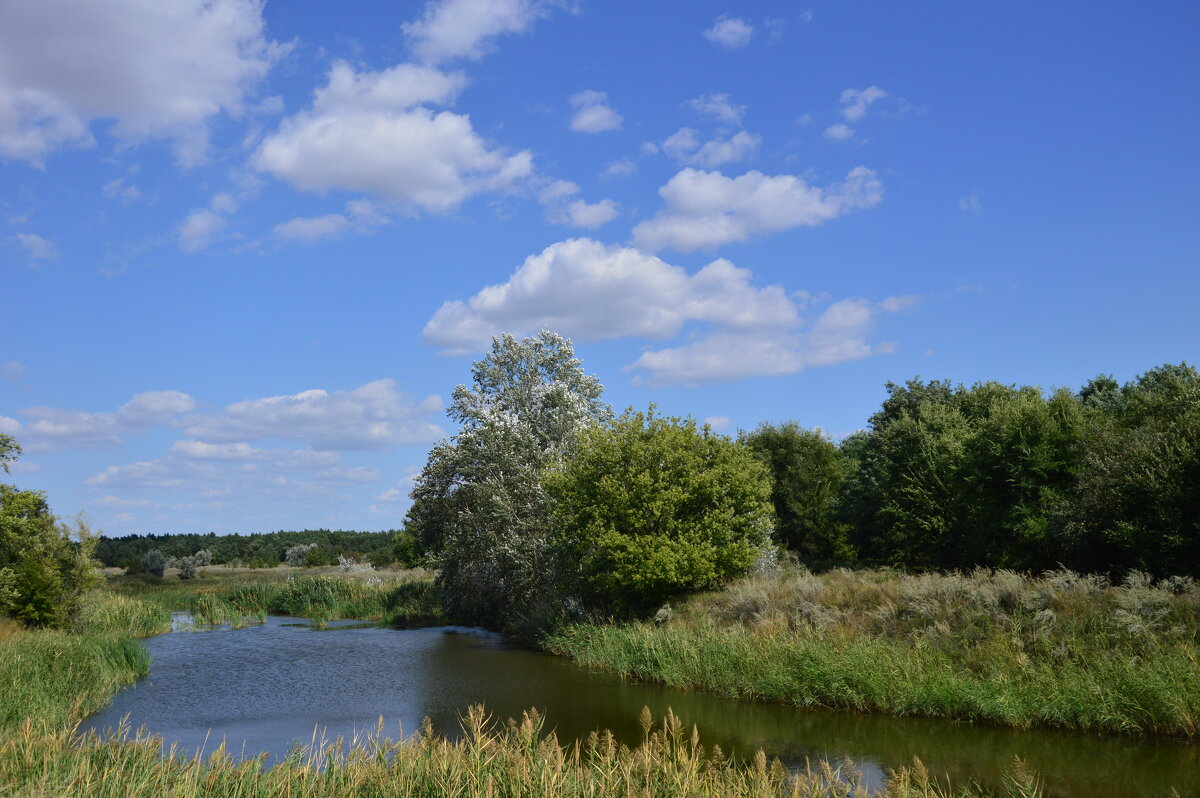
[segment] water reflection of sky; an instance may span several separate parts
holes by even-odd
[[[810,760],[853,761],[869,784],[882,785],[886,769],[908,764],[917,755],[937,774],[995,784],[1015,755],[1043,774],[1049,796],[1146,796],[1167,794],[1173,786],[1182,794],[1200,794],[1200,747],[1127,738],[1098,737],[1050,731],[1023,732],[942,721],[805,711],[635,683],[585,671],[565,660],[513,646],[494,634],[467,628],[395,630],[353,621],[331,623],[321,630],[297,619],[271,617],[265,624],[237,630],[181,631],[147,640],[154,661],[147,679],[121,692],[110,707],[88,719],[83,730],[115,727],[127,714],[132,728],[144,727],[184,751],[212,751],[223,739],[231,752],[250,757],[266,751],[274,762],[296,744],[310,743],[316,735],[352,737],[376,729],[382,716],[384,734],[393,737],[415,731],[427,715],[437,730],[454,737],[467,706],[482,702],[496,718],[520,717],[522,711],[535,706],[562,740],[574,740],[606,727],[630,745],[642,739],[636,718],[646,705],[660,720],[670,707],[689,728],[697,724],[705,745],[719,744],[725,752],[747,757],[760,748],[794,768]],[[179,629],[190,628],[187,618],[177,618]]]

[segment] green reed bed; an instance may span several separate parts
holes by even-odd
[[[131,637],[155,634],[170,629],[170,615],[156,605],[134,599],[97,592],[85,596],[75,631],[27,630],[0,638],[0,735],[10,733],[27,722],[42,730],[68,727],[92,712],[104,707],[119,688],[144,676],[151,660],[145,647]]]
[[[110,582],[110,590],[156,602],[165,608],[190,611],[195,621],[205,624],[231,623],[235,626],[262,620],[268,613],[310,618],[319,622],[338,619],[353,619],[385,622],[400,626],[436,625],[441,619],[439,595],[431,574],[419,569],[393,573],[367,574],[305,575],[283,569],[277,572],[225,575],[186,581],[162,580],[144,576],[116,579]]]
[[[760,754],[752,763],[740,764],[703,745],[695,729],[686,729],[672,714],[656,725],[647,710],[643,711],[644,742],[633,748],[618,744],[610,733],[593,734],[584,742],[561,746],[552,733],[545,735],[536,713],[527,713],[520,722],[494,723],[480,707],[473,707],[462,721],[463,737],[454,743],[434,733],[427,722],[417,735],[402,744],[375,734],[349,742],[323,742],[294,752],[282,763],[266,769],[264,759],[236,762],[221,748],[205,759],[160,755],[160,741],[153,738],[124,743],[90,736],[78,744],[67,731],[45,732],[28,726],[0,741],[0,782],[16,794],[123,798],[127,796],[315,797],[370,796],[492,798],[496,796],[731,796],[793,796],[797,798],[862,798],[868,794],[854,777],[822,765],[794,774]],[[881,798],[967,798],[982,794],[971,788],[950,789],[931,780],[919,762],[894,774]],[[1042,795],[1037,780],[1015,762],[1005,794],[1025,798]]]
[[[661,623],[572,626],[544,639],[545,647],[589,666],[674,686],[805,706],[983,721],[1017,727],[1041,725],[1110,733],[1170,735],[1193,740],[1200,736],[1200,589],[1193,580],[1175,579],[1155,584],[1137,574],[1121,586],[1063,571],[1035,579],[1008,572],[910,576],[887,571],[836,571],[818,576],[793,567],[775,575],[752,578],[659,615]]]

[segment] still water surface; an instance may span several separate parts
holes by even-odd
[[[147,679],[122,691],[107,709],[89,718],[83,728],[102,732],[117,726],[123,717],[187,751],[212,751],[224,738],[230,750],[252,756],[267,751],[275,761],[296,744],[310,742],[315,728],[330,738],[373,729],[382,715],[386,735],[411,734],[428,715],[437,731],[454,737],[459,718],[472,703],[483,703],[496,718],[520,717],[521,711],[536,706],[564,742],[607,727],[630,745],[642,739],[636,718],[645,705],[660,719],[670,707],[687,725],[698,724],[703,743],[748,756],[759,748],[793,766],[810,759],[853,760],[871,785],[882,785],[887,769],[907,764],[917,755],[939,776],[995,784],[1016,755],[1043,775],[1049,796],[1161,796],[1175,788],[1182,796],[1200,796],[1200,746],[1168,742],[1092,736],[1054,731],[1018,731],[933,720],[805,711],[635,683],[584,670],[569,661],[509,645],[501,637],[477,630],[451,627],[402,631],[351,622],[334,622],[322,631],[297,618],[270,617],[265,624],[244,629],[174,632],[145,641],[154,659]]]

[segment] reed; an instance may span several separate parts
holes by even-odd
[[[1040,725],[1108,733],[1168,735],[1193,740],[1200,736],[1200,593],[1193,580],[1168,580],[1155,584],[1137,574],[1121,586],[1063,571],[1035,579],[1008,572],[910,576],[888,571],[836,571],[817,576],[797,567],[775,575],[746,579],[725,590],[699,597],[659,617],[662,623],[570,626],[546,637],[542,644],[585,665],[669,685],[804,706],[970,720],[1020,727]]]
[[[745,765],[729,759],[718,749],[704,747],[695,728],[687,729],[671,714],[657,723],[643,710],[644,740],[633,748],[618,744],[609,732],[593,734],[585,741],[562,746],[552,733],[545,735],[536,712],[526,712],[520,722],[495,723],[481,707],[472,707],[462,721],[463,735],[453,743],[434,733],[427,720],[419,732],[401,744],[377,732],[351,741],[316,741],[268,769],[263,759],[236,761],[221,747],[204,759],[183,757],[175,750],[162,757],[160,739],[143,737],[131,742],[89,736],[78,742],[66,730],[44,731],[27,724],[0,741],[0,781],[16,794],[115,798],[129,796],[176,796],[183,798],[218,795],[234,798],[277,796],[395,796],[399,798],[531,796],[570,798],[577,796],[699,796],[823,798],[865,798],[867,791],[852,773],[821,764],[794,774],[761,754]],[[971,787],[952,789],[933,780],[919,762],[894,773],[880,798],[973,798],[983,793]],[[1036,798],[1042,794],[1038,780],[1016,762],[1005,792],[1011,798]]]

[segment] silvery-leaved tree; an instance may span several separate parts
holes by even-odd
[[[569,340],[554,332],[547,330],[521,341],[507,334],[494,338],[490,352],[472,367],[472,386],[457,386],[447,415],[461,426],[457,434],[435,446],[411,493],[414,502],[405,523],[424,549],[436,558],[446,610],[460,620],[513,630],[527,628],[552,609],[556,567],[550,544],[551,503],[540,482],[544,470],[560,463],[574,449],[579,432],[612,416],[610,408],[600,400],[604,388],[596,377],[585,374]]]

